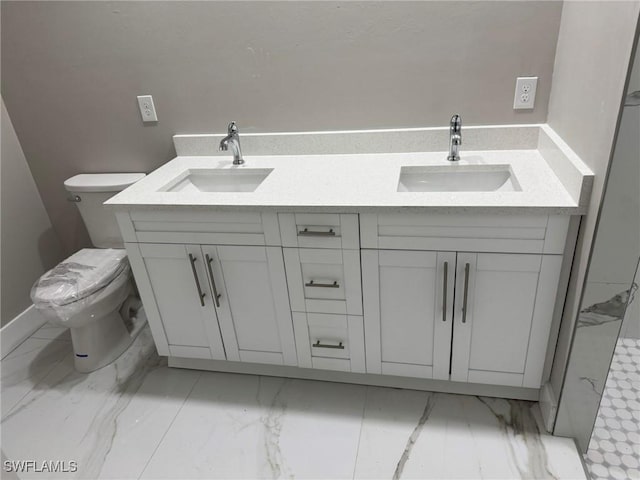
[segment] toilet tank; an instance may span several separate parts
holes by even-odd
[[[70,199],[74,201],[79,210],[94,246],[100,248],[124,248],[123,241],[116,220],[114,211],[105,207],[103,203],[116,194],[144,177],[145,173],[107,173],[103,174],[80,174],[70,178],[64,182],[65,187],[70,194]]]

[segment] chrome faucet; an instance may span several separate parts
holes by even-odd
[[[220,141],[219,150],[223,151],[227,151],[230,145],[233,153],[233,165],[241,165],[245,163],[244,159],[242,158],[242,154],[240,144],[240,140],[238,130],[236,124],[233,120],[228,126],[228,135]]]
[[[450,123],[450,131],[449,154],[447,160],[454,162],[460,160],[459,151],[459,147],[462,142],[462,137],[461,133],[462,125],[461,117],[457,114],[452,116]]]

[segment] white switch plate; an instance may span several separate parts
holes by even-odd
[[[151,95],[144,95],[140,96],[137,96],[137,98],[143,122],[154,122],[158,121],[153,99]]]
[[[516,84],[513,109],[532,109],[534,108],[538,77],[518,77],[516,80]]]

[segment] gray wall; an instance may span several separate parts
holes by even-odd
[[[32,304],[29,295],[32,285],[42,273],[61,259],[60,243],[48,217],[3,102],[2,101],[0,122],[1,128],[1,174],[0,178],[1,230],[1,311],[0,322],[3,326]]]
[[[595,175],[593,189],[588,212],[582,220],[551,378],[551,383],[556,396],[561,391],[587,269],[608,167],[613,146],[640,9],[640,1],[615,2],[609,0],[596,2],[564,2],[553,76],[553,84],[549,106],[548,122],[593,171]],[[563,390],[559,414],[554,433],[578,438],[581,446],[586,448],[598,405],[591,419],[583,417],[572,419],[566,414],[574,407]]]
[[[63,179],[79,172],[124,171],[150,171],[173,157],[171,134],[223,131],[230,119],[238,121],[241,131],[291,131],[411,127],[445,125],[453,112],[461,113],[465,124],[544,123],[562,4],[554,2],[271,2],[1,2],[1,6],[2,34],[2,92],[47,209],[67,251],[74,250],[88,240],[73,206],[64,201]],[[535,111],[512,111],[515,76],[537,74],[540,78]],[[156,126],[142,126],[134,96],[141,94],[153,94],[160,121]]]

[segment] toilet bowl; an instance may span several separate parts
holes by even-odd
[[[110,363],[121,355],[130,345],[139,329],[134,328],[129,306],[140,306],[134,294],[130,268],[124,250],[108,249],[83,249],[67,259],[41,277],[32,289],[31,296],[35,306],[50,323],[60,326],[70,328],[76,369],[81,372],[90,372]],[[121,308],[126,301],[128,308],[123,312]]]
[[[50,323],[70,329],[73,346],[75,367],[80,372],[90,372],[109,364],[119,357],[131,344],[146,322],[144,315],[140,315],[141,303],[137,295],[126,253],[123,246],[114,214],[103,207],[102,203],[115,193],[122,190],[144,176],[144,174],[93,174],[75,176],[65,182],[73,201],[77,203],[94,245],[103,248],[89,248],[80,250],[40,277],[31,290],[31,297],[35,307]]]

